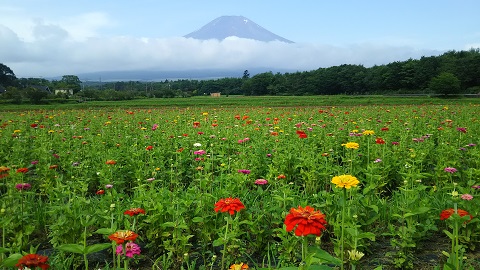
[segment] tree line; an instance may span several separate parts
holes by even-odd
[[[358,65],[347,64],[308,71],[284,73],[263,72],[250,77],[248,70],[244,71],[243,76],[236,78],[224,78],[208,80],[168,80],[157,82],[125,81],[111,82],[83,82],[75,75],[65,75],[59,80],[50,80],[35,78],[17,78],[12,70],[6,66],[0,63],[0,99],[20,102],[25,99],[29,99],[33,104],[47,98],[58,100],[72,98],[70,94],[64,92],[54,95],[54,91],[59,89],[72,90],[74,98],[85,100],[119,100],[156,97],[165,98],[198,96],[218,92],[224,95],[245,95],[250,96],[273,95],[334,95],[339,94],[356,95],[379,94],[475,94],[480,93],[480,49],[472,49],[465,51],[449,51],[441,55],[424,57],[369,67]],[[48,87],[50,92],[40,89],[36,86]]]

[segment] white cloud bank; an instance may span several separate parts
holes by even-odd
[[[110,22],[100,14],[88,14],[81,20],[98,22],[93,25],[80,27],[73,20],[62,26],[38,20],[31,26],[29,32],[18,32],[0,23],[0,62],[10,67],[18,77],[46,77],[100,71],[141,70],[161,70],[165,71],[178,70],[207,69],[250,69],[259,67],[302,71],[344,64],[359,64],[369,66],[439,54],[441,52],[430,50],[420,50],[406,45],[356,44],[342,47],[323,44],[310,44],[271,42],[267,43],[233,37],[221,41],[213,40],[203,41],[179,37],[175,38],[141,38],[126,36],[100,36],[95,31],[96,27],[108,25]]]

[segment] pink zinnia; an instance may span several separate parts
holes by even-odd
[[[452,174],[458,171],[456,170],[458,169],[451,167],[446,167],[444,170],[445,172],[452,173]]]
[[[465,200],[469,200],[468,201],[473,199],[473,196],[469,194],[463,194],[462,196],[461,194],[461,199]]]
[[[141,250],[139,246],[139,245],[136,244],[132,242],[128,242],[125,246],[126,250],[126,252],[124,255],[130,258],[133,258],[134,255],[140,255]],[[122,245],[118,245],[116,249],[116,255],[123,254],[123,247]]]
[[[255,182],[255,184],[260,185],[264,185],[268,184],[268,181],[265,179],[256,179]]]

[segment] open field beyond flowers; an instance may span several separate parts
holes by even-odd
[[[341,106],[273,106],[263,105],[245,106],[227,105],[195,107],[155,106],[25,110],[0,111],[0,187],[1,265],[58,269],[400,269],[480,269],[478,249],[480,241],[480,135],[479,105],[470,103],[458,104]]]

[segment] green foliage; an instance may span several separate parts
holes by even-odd
[[[460,81],[455,75],[451,73],[444,72],[433,78],[432,79],[429,84],[429,89],[434,92],[440,95],[455,95],[460,93]]]

